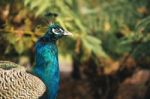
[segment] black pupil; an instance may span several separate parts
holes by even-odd
[[[61,32],[60,29],[55,29],[56,32]]]

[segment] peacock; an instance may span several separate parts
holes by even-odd
[[[35,65],[32,69],[31,72],[27,72],[27,69],[24,67],[9,61],[0,61],[0,99],[56,99],[58,90],[59,88],[60,77],[59,70],[58,55],[58,51],[56,43],[57,40],[66,35],[72,35],[72,33],[66,31],[59,25],[55,23],[51,23],[53,24],[49,24],[47,32],[36,42],[35,47]]]

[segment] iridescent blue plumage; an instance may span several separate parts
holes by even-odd
[[[66,35],[66,32],[59,26],[55,24],[51,24],[53,25],[50,25],[46,34],[37,41],[35,48],[35,63],[36,63],[33,69],[33,73],[39,77],[44,83],[47,87],[47,95],[45,99],[56,99],[57,93],[59,86],[59,82],[60,78],[59,71],[58,54],[58,50],[56,45],[56,41],[64,35]]]

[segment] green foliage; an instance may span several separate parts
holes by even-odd
[[[82,39],[83,46],[85,47],[85,52],[86,50],[89,51],[89,52],[91,55],[90,51],[91,53],[92,51],[97,55],[103,57],[107,57],[106,53],[104,53],[104,51],[102,47],[101,46],[101,41],[98,39],[92,36],[87,35],[87,36],[84,37],[84,39]]]
[[[112,58],[119,58],[126,53],[129,53],[133,47],[133,43],[139,42],[148,42],[150,38],[149,33],[148,35],[149,30],[148,25],[149,27],[149,17],[146,17],[149,15],[148,0],[139,1],[133,0],[43,0],[25,0],[22,2],[18,0],[15,0],[15,2],[9,3],[12,0],[8,0],[1,4],[4,6],[8,5],[9,14],[11,17],[7,16],[8,18],[5,22],[4,31],[3,33],[9,43],[6,53],[11,53],[12,46],[18,54],[22,54],[34,47],[33,46],[38,37],[42,35],[46,30],[47,24],[43,24],[43,20],[46,20],[44,14],[48,12],[54,12],[59,14],[58,18],[56,18],[56,22],[63,26],[66,30],[70,31],[75,35],[71,38],[63,39],[58,43],[62,54],[68,54],[74,56],[78,54],[78,53],[82,53],[82,58],[87,58],[94,54],[99,57]],[[14,7],[13,11],[9,10]],[[140,32],[143,31],[145,32]]]
[[[47,0],[43,2],[43,0],[39,0],[38,2],[35,0],[31,1],[27,0],[25,0],[25,5],[29,6],[30,9],[33,10],[36,8],[37,9],[36,14],[37,15],[45,15],[43,14],[47,11],[51,11],[53,12],[55,11],[60,14],[60,18],[59,16],[56,21],[58,22],[64,27],[68,30],[74,33],[74,37],[72,39],[80,40],[82,44],[83,42],[83,48],[84,46],[85,50],[88,50],[89,54],[92,52],[96,53],[95,54],[99,53],[99,55],[104,56],[106,56],[106,54],[103,50],[101,46],[101,40],[89,34],[90,32],[90,30],[88,30],[84,22],[87,20],[83,20],[81,15],[80,14],[80,8],[77,7],[80,6],[81,1],[71,0],[54,0],[56,1],[51,0]],[[40,2],[42,2],[42,6],[41,4]],[[67,46],[66,48],[68,48]],[[72,53],[74,53],[73,51]],[[50,5],[47,5],[48,4]],[[52,9],[54,10],[51,10]],[[75,44],[74,45],[75,47]],[[66,50],[67,52],[67,49]]]
[[[24,3],[25,5],[29,5],[30,9],[36,9],[36,16],[37,16],[42,13],[46,11],[51,5],[52,3],[51,2],[53,1],[49,0],[43,0],[45,1],[41,0],[36,1],[38,0],[24,0]],[[42,6],[41,7],[41,5],[42,5]]]

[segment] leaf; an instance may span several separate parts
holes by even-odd
[[[96,37],[88,35],[84,38],[87,40],[89,40],[87,41],[93,44],[101,44],[101,40],[96,38]]]
[[[83,40],[82,38],[83,45],[86,49],[87,50],[91,51],[89,52],[94,52],[97,56],[106,57],[108,57],[104,50],[102,48],[100,44],[101,44],[101,41],[98,39],[92,36],[86,36]]]
[[[22,40],[20,40],[20,42],[19,40],[15,46],[16,51],[20,54],[23,53],[24,49],[24,45]]]
[[[148,25],[149,23],[150,25],[150,16],[149,16],[145,18],[140,21],[136,26],[136,31],[138,31],[145,30],[145,29]]]
[[[28,5],[31,1],[32,0],[24,0],[24,5]]]
[[[8,54],[11,50],[11,46],[9,44],[6,48],[5,52],[3,53]]]
[[[38,1],[34,0],[33,0],[30,5],[30,8],[31,10],[35,8],[35,7],[39,7],[39,6],[42,2],[42,0],[36,0]]]
[[[43,12],[47,11],[46,10],[50,5],[47,3],[45,3],[43,7],[42,5],[41,9],[40,7],[36,13],[36,16],[43,14]]]
[[[82,24],[80,20],[76,18],[75,21],[76,25],[79,27],[82,32],[86,32],[86,30],[84,26]]]

